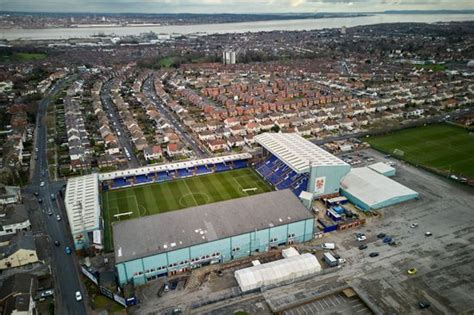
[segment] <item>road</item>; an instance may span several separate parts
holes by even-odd
[[[123,152],[125,147],[130,154],[130,158],[128,162],[129,168],[137,168],[141,166],[140,162],[133,152],[133,145],[131,141],[127,135],[123,126],[119,115],[112,100],[110,92],[114,79],[111,79],[103,84],[102,89],[100,95],[102,103],[104,107],[108,114],[109,120],[112,124],[112,128],[114,129]]]
[[[143,84],[143,92],[148,99],[154,104],[156,108],[164,118],[166,118],[169,123],[173,125],[174,128],[187,145],[192,148],[198,158],[206,158],[210,156],[208,152],[201,148],[198,144],[188,133],[185,129],[183,125],[176,119],[167,106],[164,106],[157,96],[154,86],[154,76],[152,75],[145,80]]]
[[[86,291],[82,289],[75,255],[67,255],[65,252],[65,246],[73,247],[65,214],[61,212],[59,205],[58,192],[63,187],[63,182],[52,182],[49,177],[46,152],[47,146],[47,132],[45,124],[43,122],[47,111],[47,107],[52,100],[53,96],[59,92],[66,82],[66,80],[61,80],[54,85],[49,93],[40,103],[38,109],[36,127],[36,146],[37,150],[33,173],[30,185],[25,190],[26,194],[37,192],[43,201],[39,205],[39,209],[42,213],[40,217],[51,246],[51,265],[55,282],[55,287],[57,314],[87,314],[84,300],[80,302],[76,301],[75,294],[76,291],[81,291],[84,298]],[[61,246],[53,246],[54,241],[59,241]],[[61,220],[58,221],[56,215],[60,214]],[[51,197],[52,193],[55,197],[53,201]],[[53,213],[48,216],[48,212]]]

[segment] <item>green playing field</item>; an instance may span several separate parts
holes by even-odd
[[[174,180],[166,182],[143,185],[109,191],[101,193],[103,215],[105,223],[105,247],[107,251],[113,250],[111,224],[116,221],[150,215],[231,199],[267,192],[272,190],[271,186],[264,181],[256,172],[249,168],[245,168],[226,172],[203,175]],[[116,214],[132,213],[117,217]]]
[[[439,124],[407,129],[387,135],[364,139],[374,148],[387,153],[394,154],[398,157],[416,165],[420,165],[454,174],[458,176],[474,178],[474,135],[465,129],[447,124]]]

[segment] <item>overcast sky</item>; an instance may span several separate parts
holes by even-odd
[[[308,13],[319,12],[369,12],[391,10],[407,10],[474,9],[474,0],[135,0],[15,0],[0,0],[0,10],[5,11],[75,12],[105,12],[110,13],[131,12],[154,13],[275,13],[304,12]]]

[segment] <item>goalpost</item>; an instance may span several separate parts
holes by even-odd
[[[133,214],[133,213],[131,210],[130,212],[120,213],[113,215],[116,219],[120,219],[120,217],[125,216],[129,216]]]
[[[253,192],[257,190],[257,189],[255,186],[254,188],[250,188],[242,189],[243,192],[248,192],[249,191]]]

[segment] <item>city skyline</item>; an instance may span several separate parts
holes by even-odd
[[[56,12],[73,13],[77,12],[100,13],[291,13],[344,12],[382,12],[388,10],[473,10],[474,6],[470,0],[459,0],[455,1],[443,0],[321,0],[236,0],[231,1],[217,0],[142,0],[138,1],[124,0],[104,0],[100,1],[84,0],[75,1],[71,0],[58,1],[54,0],[47,0],[39,2],[28,0],[4,0],[1,11],[38,12]]]

